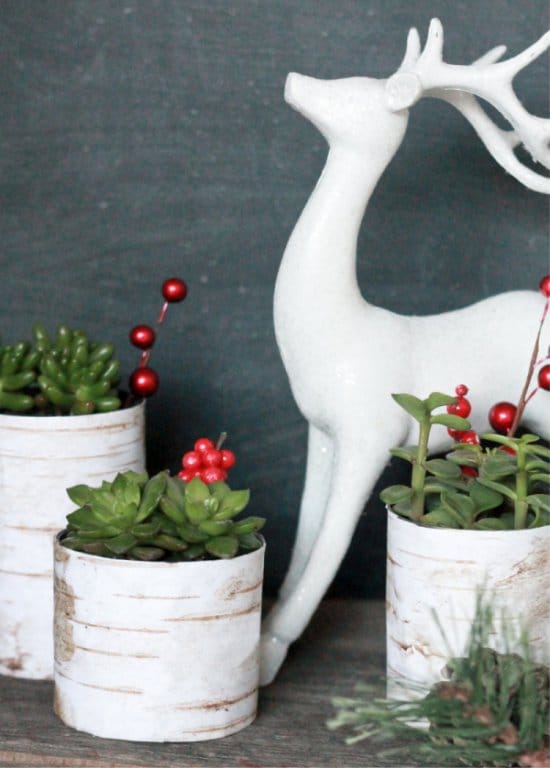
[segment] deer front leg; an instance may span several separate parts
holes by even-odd
[[[285,598],[294,590],[305,568],[322,525],[328,498],[333,457],[333,440],[329,435],[310,423],[308,434],[308,448],[305,481],[299,515],[298,526],[290,564],[279,593],[279,598]]]
[[[293,591],[277,602],[264,621],[261,642],[261,684],[266,685],[273,681],[287,653],[289,645],[301,635],[334,577],[347,550],[366,500],[370,493],[387,460],[387,446],[385,442],[363,446],[358,450],[358,442],[351,436],[340,444],[350,447],[346,450],[337,450],[329,499],[322,526],[307,563]]]

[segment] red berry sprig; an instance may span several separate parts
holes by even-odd
[[[470,402],[465,396],[469,391],[467,385],[461,384],[454,389],[457,397],[454,403],[448,405],[446,409],[449,414],[456,415],[461,417],[467,419],[471,412],[471,406]],[[455,430],[448,427],[448,432],[451,437],[457,441],[466,443],[479,442],[476,433],[470,430],[466,431]],[[477,439],[475,442],[473,436]]]
[[[550,390],[550,363],[546,362],[550,359],[550,350],[544,358],[538,360],[541,334],[544,323],[550,307],[550,274],[543,277],[539,284],[540,291],[546,298],[537,333],[528,369],[526,380],[517,405],[507,402],[499,402],[492,406],[489,413],[489,421],[494,431],[513,437],[519,425],[526,406],[540,389]],[[536,367],[542,364],[537,376],[537,382],[533,389],[529,391]]]
[[[232,450],[221,448],[227,436],[224,431],[220,436],[216,444],[208,438],[200,438],[195,442],[193,450],[185,453],[182,458],[182,469],[177,475],[186,482],[190,482],[194,477],[198,477],[207,484],[227,480],[228,472],[236,463],[236,457]]]
[[[148,364],[152,349],[156,340],[157,333],[164,320],[169,303],[178,303],[184,299],[188,291],[186,283],[181,278],[169,278],[163,282],[161,289],[164,301],[160,314],[157,320],[157,331],[147,324],[140,324],[133,327],[129,334],[130,342],[142,351],[138,366],[129,377],[129,386],[133,396],[148,398],[157,391],[159,384],[159,376]]]

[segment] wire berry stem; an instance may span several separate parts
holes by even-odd
[[[155,371],[148,367],[149,360],[156,338],[161,326],[164,321],[169,304],[181,302],[186,296],[188,291],[186,283],[181,278],[168,278],[162,285],[162,293],[164,301],[154,329],[147,325],[137,325],[130,332],[129,337],[132,344],[142,350],[138,365],[131,375],[129,381],[130,390],[135,397],[148,397],[155,393],[159,384],[159,378]]]

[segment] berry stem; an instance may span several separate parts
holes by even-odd
[[[528,503],[526,499],[528,492],[528,474],[526,470],[526,454],[524,446],[519,442],[517,446],[516,459],[517,463],[516,484],[516,498],[514,504],[514,528],[517,530],[526,528],[528,508]]]
[[[158,334],[158,332],[165,318],[169,303],[168,301],[165,301],[163,305],[160,313],[158,318],[156,322],[155,330]],[[147,366],[152,352],[152,347],[150,347],[143,351],[139,360],[138,367],[143,367]]]
[[[223,431],[225,432],[221,432],[217,441],[215,448],[216,450],[220,450],[227,437],[227,432]]]
[[[539,352],[540,341],[542,330],[548,311],[550,304],[550,298],[547,298],[542,314],[537,333],[528,369],[527,377],[520,396],[515,416],[513,421],[507,433],[509,437],[513,437],[519,425],[526,406],[534,393],[528,396],[528,392],[535,368]]]

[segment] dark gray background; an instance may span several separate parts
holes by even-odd
[[[305,460],[305,425],[292,400],[272,331],[272,293],[278,265],[288,237],[322,167],[327,149],[319,133],[282,101],[285,76],[291,70],[326,78],[359,75],[388,77],[401,62],[408,27],[417,25],[424,40],[430,16],[440,16],[446,31],[446,60],[467,64],[495,45],[505,42],[513,55],[538,38],[548,26],[548,0],[182,0],[0,0],[1,110],[1,276],[0,331],[5,342],[28,336],[31,325],[41,319],[52,329],[61,321],[85,327],[93,337],[114,341],[128,374],[139,357],[127,342],[127,331],[138,322],[153,323],[161,307],[160,285],[166,276],[180,275],[190,284],[187,302],[171,308],[151,361],[161,376],[161,389],[148,405],[149,469],[178,468],[180,456],[200,434],[215,437],[223,428],[239,458],[231,483],[252,488],[254,512],[268,517],[267,589],[273,593],[284,574],[294,534]],[[446,104],[427,100],[414,107],[405,141],[371,201],[360,237],[358,275],[366,299],[401,313],[426,314],[454,308],[503,290],[534,287],[548,268],[547,199],[524,189],[495,164],[463,118]],[[384,514],[379,502],[372,500],[332,590],[333,594],[380,596],[384,579]],[[548,56],[517,77],[516,87],[529,110],[545,115],[548,109]]]

